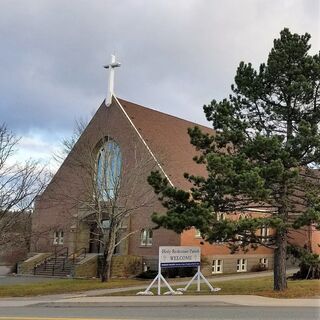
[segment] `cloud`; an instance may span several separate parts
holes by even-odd
[[[19,1],[11,0],[1,0],[0,35],[1,40],[0,63],[0,122],[6,122],[10,128],[23,135],[41,130],[44,141],[49,136],[56,141],[62,135],[71,133],[75,118],[91,116],[105,97],[108,76],[102,66],[109,61],[109,55],[115,51],[122,64],[116,75],[116,93],[121,97],[197,122],[205,123],[201,106],[214,98],[220,99],[228,95],[237,66],[241,60],[250,61],[256,66],[266,59],[273,40],[285,26],[299,33],[309,32],[313,35],[312,44],[315,52],[319,47],[319,2],[315,0],[275,0],[211,1],[207,0],[145,1],[140,0],[128,1],[40,0]]]

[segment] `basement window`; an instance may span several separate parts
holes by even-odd
[[[213,260],[212,267],[212,274],[216,274],[223,273],[223,260],[218,259],[214,259],[216,260]]]
[[[140,245],[143,246],[152,246],[152,243],[153,233],[151,229],[143,229],[141,230],[140,239]]]
[[[247,270],[247,259],[237,259],[237,272],[246,272]]]
[[[268,258],[261,258],[260,260],[260,264],[266,268],[268,268]]]

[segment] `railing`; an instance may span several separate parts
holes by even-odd
[[[80,259],[82,260],[86,257],[87,253],[87,249],[84,247],[83,247],[71,254],[69,258],[71,258],[73,262],[74,265],[75,263],[76,258],[78,258],[82,256],[84,256]]]
[[[65,262],[68,257],[68,251],[69,253],[68,247],[64,247],[58,250],[57,251],[57,247],[55,247],[55,251],[51,255],[47,256],[44,260],[39,263],[36,263],[34,266],[34,276],[36,273],[37,267],[38,267],[43,264],[44,264],[44,270],[47,270],[47,262],[54,259],[54,263],[52,269],[52,276],[54,275],[55,271],[55,266],[57,259],[58,256],[63,256],[65,255],[63,262],[62,270],[64,271],[65,267]]]
[[[55,262],[51,265],[52,267],[52,271],[51,275],[54,276],[56,271],[56,265],[58,256],[59,257],[64,257],[62,261],[62,267],[61,271],[65,271],[66,264],[68,260],[72,260],[72,264],[74,265],[77,259],[81,258],[80,259],[80,261],[86,258],[87,253],[87,249],[85,247],[81,248],[73,253],[69,255],[69,251],[67,247],[64,247],[60,249],[55,248],[55,252],[48,256],[42,261],[35,264],[34,267],[33,271],[34,275],[36,275],[37,269],[40,265],[44,265],[44,269],[46,272],[47,268],[47,265],[49,261],[53,261]]]

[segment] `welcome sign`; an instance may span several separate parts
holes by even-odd
[[[195,267],[200,266],[201,256],[201,251],[199,247],[177,246],[160,246],[159,249],[159,263],[161,268],[185,267]]]

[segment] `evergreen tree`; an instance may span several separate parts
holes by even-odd
[[[290,242],[290,230],[313,224],[319,227],[320,215],[320,207],[313,204],[319,203],[319,194],[317,168],[320,163],[320,53],[313,56],[309,54],[309,34],[300,35],[291,33],[287,28],[280,32],[280,38],[275,40],[266,64],[261,64],[258,70],[254,69],[251,63],[240,62],[235,78],[235,84],[231,86],[232,93],[228,98],[219,102],[214,100],[203,107],[207,120],[212,123],[215,133],[211,135],[203,133],[198,127],[189,128],[190,141],[200,153],[194,160],[200,165],[205,165],[207,169],[207,176],[196,176],[186,173],[185,177],[190,183],[190,190],[186,191],[171,187],[159,172],[152,172],[148,180],[167,210],[166,215],[154,214],[153,219],[158,225],[180,232],[193,226],[200,230],[204,238],[209,242],[222,241],[228,242],[233,252],[240,249],[256,248],[258,244],[274,248],[274,290],[282,290],[286,289],[286,265],[287,247]],[[217,213],[251,212],[256,209],[262,209],[267,213],[260,217],[238,220],[217,220]],[[274,234],[264,237],[256,231],[265,226],[274,230]]]

